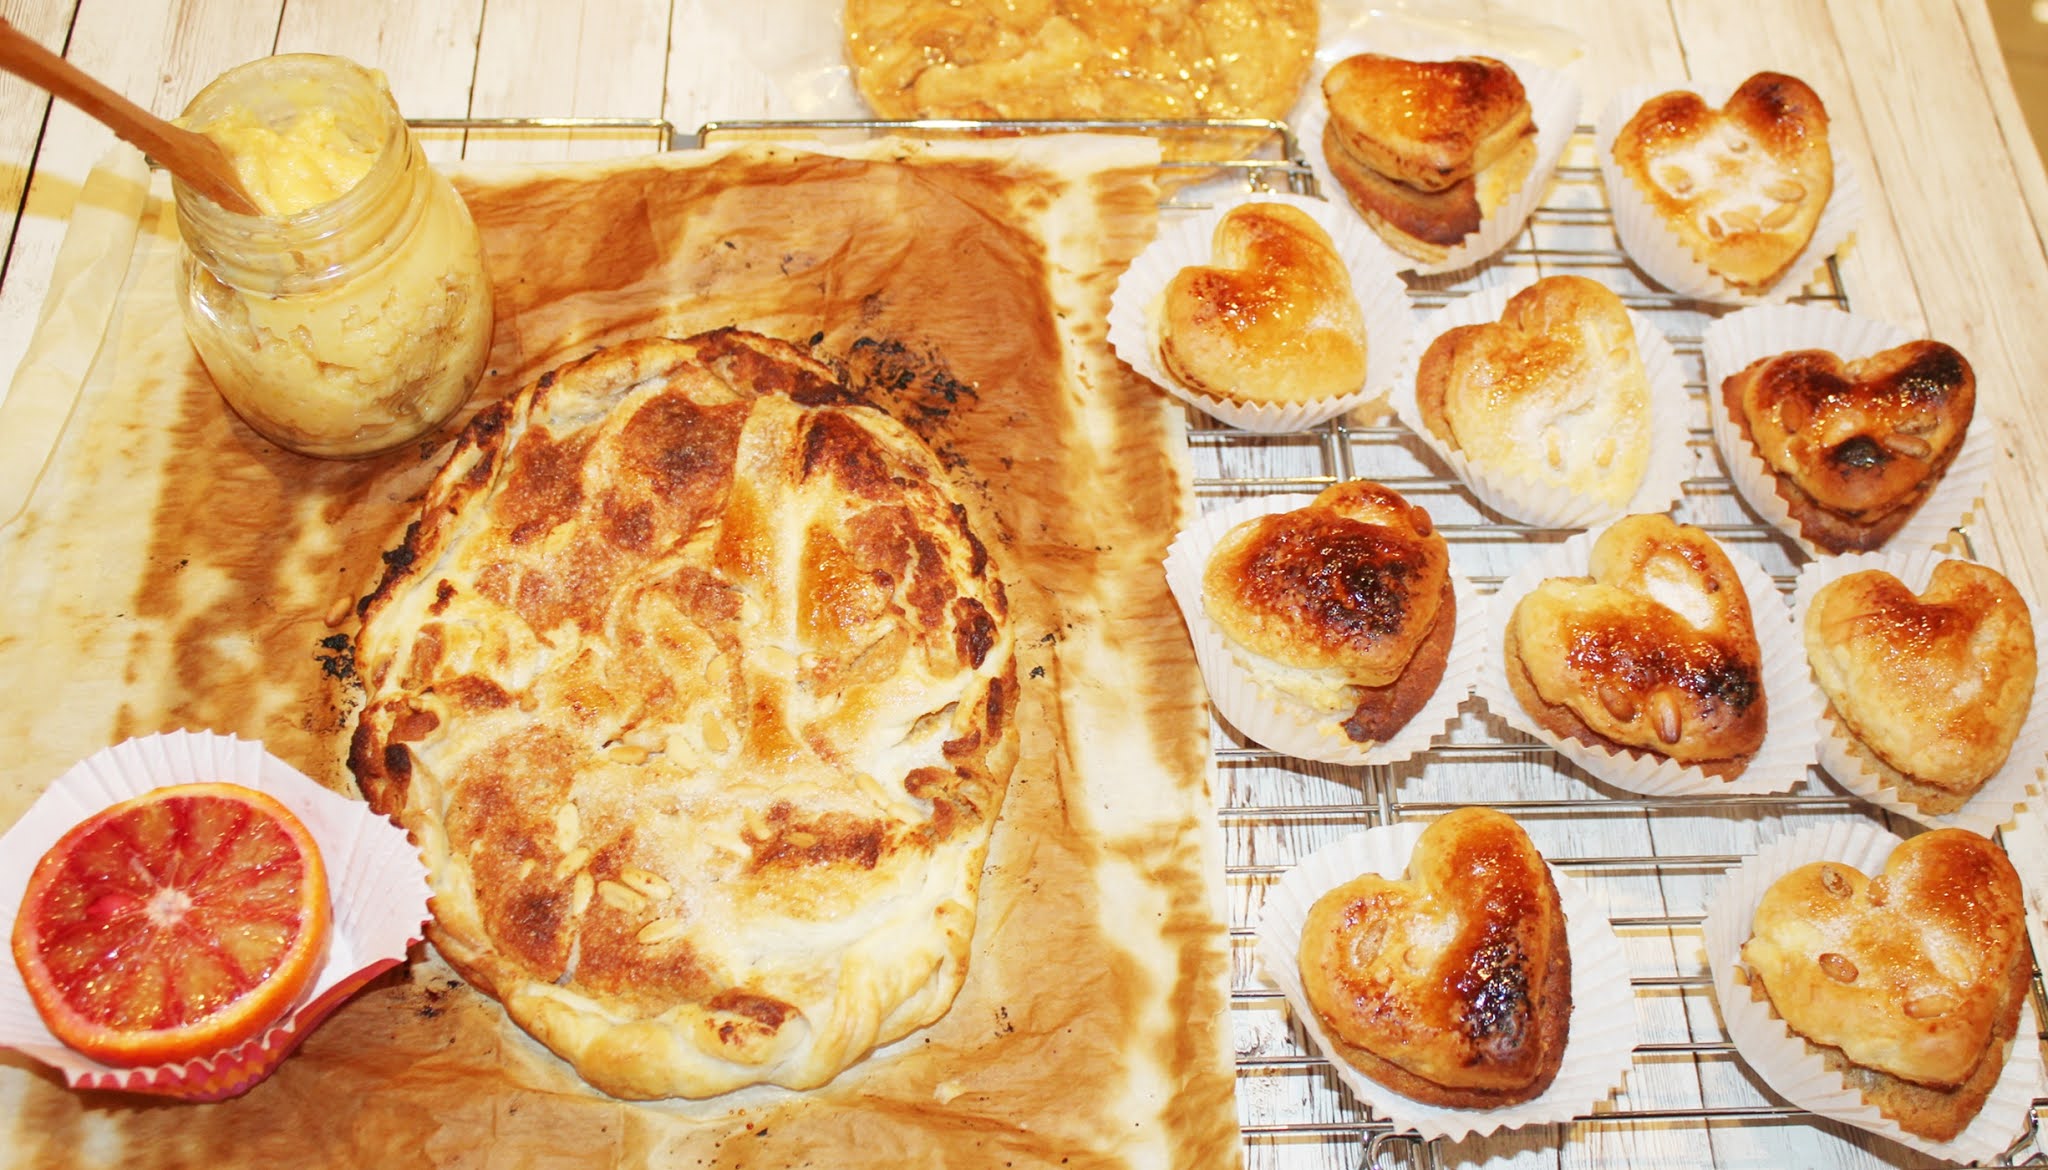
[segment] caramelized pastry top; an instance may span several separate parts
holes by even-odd
[[[1760,650],[1749,604],[1736,570],[1718,544],[1704,531],[1653,514],[1626,517],[1608,528],[1592,546],[1589,577],[1547,579],[1518,603],[1510,619],[1522,665],[1543,701],[1566,707],[1594,732],[1617,743],[1654,752],[1688,764],[1742,757],[1756,752],[1765,735],[1767,711]]]
[[[1589,495],[1621,508],[1633,497],[1647,469],[1649,449],[1649,388],[1630,319],[1619,298],[1603,284],[1577,276],[1546,277],[1510,298],[1499,321],[1449,329],[1428,346],[1417,368],[1417,401],[1428,429],[1486,472],[1524,477]]]
[[[1215,398],[1252,402],[1298,402],[1338,396],[1362,389],[1367,377],[1367,342],[1364,319],[1348,270],[1328,233],[1305,212],[1282,203],[1247,203],[1223,215],[1213,234],[1211,265],[1183,268],[1168,284],[1161,303],[1159,328],[1160,358],[1167,372],[1189,389]]]
[[[1548,867],[1521,827],[1503,813],[1472,805],[1434,821],[1420,836],[1403,879],[1365,874],[1322,895],[1306,914],[1300,953],[1303,992],[1334,1038],[1440,1086],[1507,1092],[1554,1074],[1566,1041],[1570,1012],[1569,957],[1562,906]]]
[[[1716,274],[1739,286],[1765,287],[1777,280],[1810,240],[1835,184],[1826,110],[1815,92],[1798,78],[1767,71],[1748,78],[1717,111],[1692,91],[1673,91],[1648,100],[1620,130],[1613,146],[1615,161],[1687,247]]]
[[[1448,591],[1449,548],[1425,511],[1379,483],[1355,481],[1332,486],[1303,509],[1259,517],[1233,528],[1218,545],[1204,572],[1204,603],[1209,614],[1226,635],[1254,653],[1298,668],[1329,672],[1338,685],[1382,686],[1399,674],[1431,632]]]
[[[1743,416],[1761,459],[1821,507],[1852,520],[1871,521],[1901,507],[1917,503],[1958,451],[1974,413],[1975,383],[1971,364],[1955,349],[1938,341],[1916,341],[1849,362],[1825,350],[1802,350],[1762,358],[1731,377],[1726,395]]]
[[[2025,720],[2036,681],[2036,649],[2029,608],[2010,582],[1995,570],[1970,562],[1949,559],[1936,566],[1926,591],[1916,597],[1898,578],[1877,569],[1851,573],[1821,588],[1808,608],[1804,641],[1819,684],[1848,730],[1886,763],[1915,780],[1954,790],[1974,789],[2002,767]]]
[[[1882,875],[1872,879],[1839,862],[1815,862],[1791,871],[1772,885],[1757,908],[1753,936],[1742,947],[1743,961],[1767,989],[1773,1006],[1790,1028],[1817,1043],[1838,1048],[1854,1063],[1918,1083],[1951,1087],[1967,1078],[1991,1045],[1994,1023],[2028,981],[2012,973],[2026,964],[2025,906],[2020,881],[2002,850],[1984,837],[1958,829],[1940,829],[1906,840],[1888,858]]]
[[[1330,121],[1343,147],[1369,168],[1392,180],[1426,192],[1439,192],[1482,171],[1532,129],[1532,113],[1521,80],[1508,65],[1488,57],[1467,57],[1443,61],[1415,61],[1368,52],[1341,60],[1326,73],[1322,85]]]

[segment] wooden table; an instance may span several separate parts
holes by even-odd
[[[1531,21],[1567,28],[1582,52],[1574,68],[1589,124],[1615,92],[1647,81],[1732,78],[1766,67],[1803,76],[1828,99],[1836,142],[1864,166],[1869,209],[1838,270],[1856,311],[1954,344],[1972,358],[1983,389],[1977,422],[1997,435],[2000,457],[1986,512],[1969,530],[1978,557],[2002,567],[2034,598],[2048,598],[2048,482],[2031,470],[2048,455],[2048,410],[2035,386],[2048,361],[2047,175],[2028,135],[1981,1],[1668,0],[1664,5],[1608,0],[1450,4],[1479,40],[1524,35]],[[661,119],[686,132],[711,119],[814,115],[831,96],[803,71],[836,59],[835,5],[799,0],[744,6],[713,0],[605,0],[584,4],[501,0],[11,0],[7,18],[108,83],[168,117],[222,69],[271,52],[337,52],[384,70],[405,113],[417,119],[553,116]],[[1639,999],[1668,993],[1678,1008],[1672,1035],[1653,1036],[1697,1083],[1691,1105],[1735,1102],[1725,1120],[1699,1122],[1682,1099],[1658,1097],[1655,1050],[1642,1058],[1627,1119],[1432,1149],[1451,1165],[1492,1154],[1516,1165],[1887,1165],[1902,1151],[1839,1127],[1808,1125],[1752,1086],[1713,1041],[1711,1006],[1698,1001],[1697,965],[1665,931],[1667,957],[1637,968]],[[113,140],[95,123],[14,79],[0,76],[0,201],[11,208],[0,294],[0,386],[6,386],[28,350],[82,181]],[[1375,1134],[1312,1067],[1283,1057],[1241,1077],[1240,1096],[1252,1166],[1349,1166]],[[566,132],[430,132],[429,151],[442,162],[582,158],[661,149],[656,131],[621,129]],[[1658,852],[1722,858],[1751,848],[1760,830],[1645,812]],[[1639,850],[1597,818],[1581,829],[1570,814],[1555,819],[1552,839],[1588,872]],[[1393,792],[1412,807],[1456,799],[1456,783],[1424,767],[1366,778],[1367,800]],[[1294,783],[1293,800],[1313,799],[1329,768],[1244,777],[1225,762],[1233,793]],[[1253,998],[1240,1052],[1254,1058],[1286,1031],[1277,1006]],[[1668,874],[1646,885],[1647,907],[1615,895],[1616,915],[1687,916]],[[1550,776],[1515,776],[1511,796],[1536,803],[1557,795]],[[1234,855],[1233,910],[1259,886],[1259,867]],[[1304,1118],[1327,1132],[1286,1133]],[[1307,1104],[1274,1105],[1294,1093]]]

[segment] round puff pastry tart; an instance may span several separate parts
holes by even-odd
[[[875,1048],[941,1017],[963,981],[983,859],[1017,751],[1012,637],[1002,582],[939,460],[901,424],[853,397],[827,367],[785,342],[727,329],[680,341],[634,341],[566,365],[478,415],[459,440],[377,590],[363,602],[356,662],[368,692],[349,758],[368,800],[410,830],[429,866],[434,893],[430,938],[456,968],[595,1086],[619,1097],[708,1096],[763,1082],[799,1089],[822,1085]]]
[[[1741,1056],[1778,1094],[1815,1113],[1875,1132],[1934,1157],[1971,1164],[1996,1160],[2025,1127],[2044,1072],[2029,989],[2032,966],[2023,887],[2004,851],[1987,838],[1959,829],[1940,829],[1902,840],[1866,821],[1819,825],[1766,843],[1709,897],[1702,935],[1721,1013]]]
[[[1200,517],[1169,549],[1166,575],[1189,626],[1212,701],[1225,720],[1259,743],[1302,757],[1340,763],[1389,763],[1421,751],[1455,714],[1482,657],[1477,598],[1450,569],[1448,548],[1426,511],[1380,484],[1352,480],[1315,495],[1255,499]]]

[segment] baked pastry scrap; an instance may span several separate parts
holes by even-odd
[[[1018,747],[1012,714],[1018,692],[1003,584],[936,456],[899,423],[854,398],[825,366],[784,342],[726,329],[681,341],[632,341],[562,367],[480,414],[463,434],[376,592],[364,600],[356,660],[368,694],[349,756],[367,799],[414,834],[432,876],[435,945],[456,968],[600,1090],[622,1097],[707,1096],[755,1083],[814,1088],[881,1045],[944,1015],[963,979],[983,859]]]
[[[1723,380],[1721,394],[1732,421],[1767,467],[1802,537],[1829,553],[1878,549],[1908,522],[1958,456],[1974,413],[1975,381],[1971,363],[1950,345],[1921,339],[1848,362],[1825,350],[1798,350],[1759,359]]]
[[[1303,210],[1281,203],[1254,202],[1230,209],[1218,222],[1212,235],[1212,264],[1181,269],[1167,284],[1158,309],[1158,349],[1161,367],[1188,390],[1217,399],[1253,404],[1313,402],[1362,390],[1367,376],[1367,329],[1348,269],[1328,233]]]
[[[1378,743],[1393,737],[1424,706],[1442,680],[1457,619],[1447,545],[1426,511],[1379,483],[1354,481],[1329,487],[1304,508],[1257,517],[1233,528],[1218,542],[1203,572],[1203,604],[1237,663],[1264,687],[1326,715],[1355,743]]]
[[[1314,0],[1062,0],[1023,5],[984,0],[847,0],[844,12],[847,51],[856,88],[883,118],[1062,119],[1127,119],[1284,118],[1291,111],[1309,75],[1319,34],[1319,7]],[[1169,158],[1228,157],[1232,139],[1198,140],[1176,133],[1162,142]]]
[[[1647,100],[1622,127],[1612,147],[1615,162],[1692,255],[1716,275],[1742,289],[1756,292],[1775,283],[1810,242],[1835,185],[1826,109],[1814,91],[1796,77],[1764,71],[1745,80],[1718,110],[1691,91],[1672,91]]]
[[[1661,514],[1641,514],[1617,520],[1592,543],[1588,576],[1548,578],[1517,602],[1506,624],[1504,654],[1510,688],[1529,716],[1553,734],[1613,750],[1664,758],[1728,780],[1740,774],[1765,740],[1768,710],[1760,648],[1748,598],[1734,566],[1711,535]]]
[[[1520,188],[1531,173],[1537,154],[1532,110],[1518,75],[1501,60],[1474,56],[1442,61],[1414,61],[1368,52],[1338,62],[1324,76],[1321,89],[1329,112],[1321,144],[1331,172],[1363,219],[1397,250],[1424,263],[1440,261]]]
[[[1771,885],[1756,909],[1753,934],[1741,949],[1752,991],[1886,1117],[1917,1136],[1943,1142],[1963,1132],[1997,1082],[2016,1032],[2031,973],[2021,882],[2001,849],[1981,836],[1959,829],[1938,829],[1898,845],[1874,879],[1838,862],[1815,862],[1791,871]]]
[[[1620,512],[1633,498],[1647,470],[1650,446],[1650,389],[1631,320],[1619,297],[1601,283],[1577,276],[1544,277],[1509,299],[1498,322],[1454,327],[1438,336],[1424,352],[1416,372],[1417,409],[1430,433],[1461,454],[1482,474],[1522,478],[1596,499]]]
[[[2028,715],[2036,682],[2037,656],[2031,616],[2026,602],[2002,573],[1972,562],[1947,559],[1936,566],[1926,588],[1917,596],[1893,574],[1875,569],[1848,574],[1819,589],[1805,612],[1804,641],[1814,674],[1829,703],[1829,716],[1850,738],[1853,754],[1920,810],[1937,816],[1959,810],[2006,761]]]
[[[1542,1095],[1557,1075],[1570,1036],[1571,964],[1564,912],[1549,868],[1518,823],[1495,810],[1472,805],[1431,822],[1417,841],[1406,874],[1398,880],[1367,873],[1319,896],[1304,919],[1299,958],[1304,994],[1341,1058],[1377,1082],[1415,1100],[1442,1107],[1480,1109],[1517,1104]]]

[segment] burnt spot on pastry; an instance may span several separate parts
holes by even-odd
[[[802,476],[807,479],[822,473],[830,473],[835,484],[864,499],[881,500],[890,498],[894,493],[895,476],[870,432],[842,413],[830,412],[811,416],[801,437],[800,462]]]
[[[703,406],[675,393],[665,393],[641,403],[619,433],[617,458],[622,481],[689,516],[712,507],[724,494],[730,482],[733,457],[748,410],[744,403]]]
[[[320,649],[313,655],[319,663],[323,675],[332,680],[343,682],[354,681],[356,677],[353,643],[347,634],[336,633],[323,638],[317,644]]]
[[[1461,1027],[1474,1046],[1475,1063],[1511,1057],[1523,1044],[1531,1008],[1530,997],[1529,958],[1509,933],[1488,937],[1472,954],[1469,962],[1458,975],[1458,990],[1466,1005]]]
[[[764,827],[742,830],[741,838],[751,851],[749,868],[755,872],[778,868],[801,869],[846,865],[865,870],[874,869],[888,844],[888,830],[881,821],[833,813],[807,818],[786,802],[778,802],[766,812]]]
[[[977,670],[997,642],[999,632],[995,620],[979,601],[970,597],[959,597],[953,603],[953,614],[956,645],[962,661]]]
[[[1433,559],[1423,546],[1384,527],[1341,518],[1312,517],[1279,516],[1267,531],[1267,539],[1246,563],[1248,602],[1265,609],[1295,611],[1304,621],[1341,639],[1388,637],[1402,631],[1409,622],[1414,601],[1423,587],[1434,593],[1440,584],[1432,575]]]

